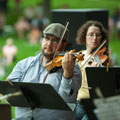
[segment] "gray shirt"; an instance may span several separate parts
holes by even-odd
[[[67,79],[63,77],[63,69],[61,68],[59,69],[55,72],[54,73],[50,73],[47,78],[45,83],[50,84],[64,100],[67,103],[76,103],[77,92],[81,85],[81,73],[79,67],[76,62],[74,70],[74,75],[71,79]],[[39,83],[43,83],[43,81],[47,73],[47,71],[45,67],[41,65],[43,56],[44,55],[40,54],[38,56],[32,57],[27,58],[17,63],[10,75],[7,77],[12,81],[26,82]],[[71,112],[71,111],[58,110],[50,109],[42,109],[36,108],[35,110],[34,108],[33,114],[34,120],[75,120],[75,110]],[[16,111],[15,116],[16,116],[16,120],[29,120],[31,119],[30,108],[24,107],[16,107]],[[71,95],[71,90],[73,91]]]

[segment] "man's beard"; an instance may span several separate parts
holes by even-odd
[[[42,52],[44,57],[46,57],[48,59],[52,59],[54,55],[54,53],[49,54],[44,52],[43,50]]]
[[[46,49],[42,49],[43,56],[46,58],[51,60],[53,57],[55,53],[56,52],[48,53],[44,50]],[[59,49],[56,53],[57,56],[61,51],[61,49]]]

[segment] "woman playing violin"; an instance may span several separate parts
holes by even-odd
[[[76,40],[79,45],[85,45],[86,49],[81,51],[84,55],[84,59],[81,63],[80,61],[79,64],[80,68],[81,68],[82,72],[82,85],[80,89],[79,90],[77,99],[78,101],[77,106],[77,110],[76,114],[77,116],[77,120],[88,120],[87,116],[85,114],[81,104],[80,103],[80,99],[84,98],[88,98],[90,97],[89,94],[89,90],[87,89],[88,85],[87,84],[87,80],[85,71],[85,67],[98,67],[105,66],[102,64],[102,60],[99,58],[102,58],[98,54],[94,55],[85,65],[84,62],[85,64],[85,61],[89,58],[87,57],[91,56],[94,52],[100,45],[104,40],[108,41],[108,33],[107,31],[100,22],[96,21],[88,21],[80,27],[77,33],[77,37]],[[112,60],[109,60],[110,64],[108,64],[112,66],[114,64],[110,61]],[[84,67],[83,65],[82,69],[81,67],[84,63]],[[106,58],[109,56],[104,57]],[[96,52],[98,53],[100,51]],[[104,51],[104,52],[108,53],[105,51]]]
[[[42,52],[36,56],[27,58],[17,63],[17,64],[10,75],[9,74],[8,79],[12,81],[27,82],[39,83],[50,84],[56,91],[64,100],[67,103],[71,103],[75,104],[76,103],[77,93],[81,85],[81,73],[79,67],[75,61],[74,56],[73,56],[71,51],[65,54],[62,60],[62,67],[53,72],[49,73],[48,77],[46,79],[46,75],[48,72],[45,67],[48,62],[53,58],[63,32],[65,28],[66,27],[61,24],[57,23],[53,23],[53,24],[48,25],[43,32],[42,47]],[[69,111],[53,109],[42,108],[40,109],[38,108],[33,110],[33,116],[35,120],[75,120],[75,108],[73,111]],[[16,119],[26,120],[30,120],[31,115],[30,110],[30,108],[17,107],[16,110]],[[61,52],[66,47],[68,34],[68,30],[67,30],[63,38],[62,42],[58,48],[58,52]],[[55,99],[57,98],[52,98]],[[59,101],[58,104],[59,106]]]

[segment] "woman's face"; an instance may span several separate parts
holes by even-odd
[[[92,50],[91,51],[95,49],[100,45],[102,38],[102,34],[100,28],[96,26],[90,26],[87,31],[86,36],[86,49]]]

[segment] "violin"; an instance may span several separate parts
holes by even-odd
[[[81,67],[82,68],[84,66],[88,63],[89,65],[89,60],[97,54],[98,54],[99,57],[102,63],[102,64],[106,66],[109,61],[107,60],[109,60],[106,55],[102,54],[106,52],[107,48],[102,46],[108,41],[106,40],[104,40],[99,46],[92,54],[93,55],[90,55]],[[92,63],[91,61],[90,64]],[[102,47],[103,47],[103,48],[102,49]]]
[[[46,65],[46,68],[48,72],[48,70],[51,70],[57,67],[61,67],[62,66],[62,59],[63,59],[64,55],[63,56],[60,56],[59,55],[55,57],[55,58]],[[74,55],[74,59],[77,59],[77,61],[81,61],[84,60],[84,54],[81,53],[80,51],[79,53],[75,53],[75,50],[72,50],[72,55]],[[74,53],[75,53],[75,54]]]
[[[107,66],[108,60],[107,50],[106,46],[104,47],[97,52],[97,54],[103,66]],[[89,61],[88,64],[91,65],[92,63],[92,61]]]
[[[108,57],[107,53],[108,55],[107,51],[108,51],[106,47],[104,47],[98,51],[97,54],[99,57],[102,63],[102,65],[107,66],[108,61]]]

